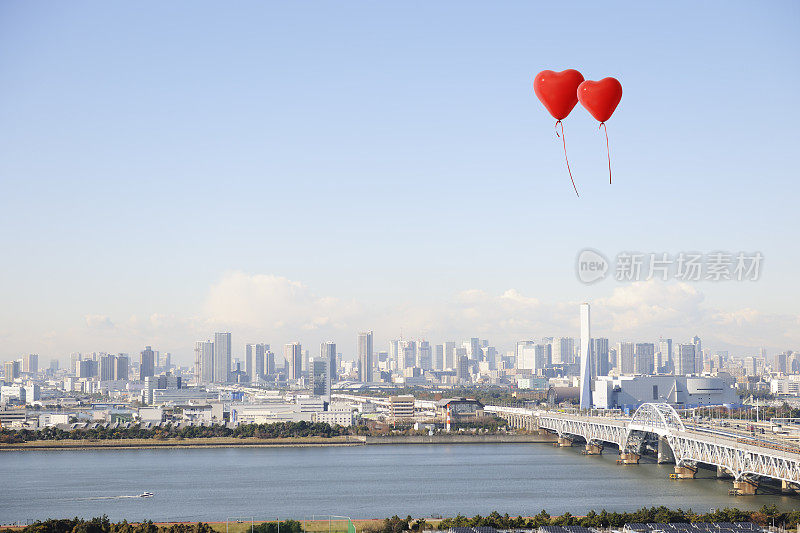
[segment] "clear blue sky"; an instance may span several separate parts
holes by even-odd
[[[55,356],[75,351],[134,351],[147,342],[188,357],[194,340],[212,334],[210,319],[226,321],[209,308],[209,291],[229,272],[283,277],[304,284],[316,299],[334,298],[356,307],[338,327],[302,335],[270,327],[250,329],[274,344],[338,335],[343,346],[354,343],[356,329],[375,328],[379,341],[397,334],[392,324],[369,320],[376,307],[395,317],[410,309],[447,309],[462,290],[477,289],[496,296],[509,289],[550,304],[608,298],[617,285],[610,282],[587,288],[576,281],[572,264],[577,250],[589,246],[605,251],[760,250],[765,256],[764,277],[757,283],[700,284],[704,305],[720,313],[750,309],[797,330],[799,193],[797,161],[799,111],[794,101],[800,76],[800,3],[788,2],[575,3],[571,7],[535,2],[236,2],[6,2],[0,3],[0,224],[3,252],[0,262],[0,360],[32,350]],[[625,88],[622,102],[609,123],[615,183],[607,185],[605,142],[593,119],[579,106],[565,122],[570,159],[582,198],[573,195],[553,123],[532,92],[532,76],[542,69],[577,68],[590,80],[615,75]],[[174,331],[142,332],[134,324],[156,313],[181,323]],[[102,335],[89,326],[91,316],[126,330]],[[756,346],[775,333],[755,334],[740,344]],[[719,345],[737,344],[719,332]],[[799,348],[782,341],[775,348]],[[533,330],[531,336],[559,333]]]

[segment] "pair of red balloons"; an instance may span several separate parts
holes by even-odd
[[[585,80],[581,73],[573,69],[568,69],[560,72],[545,70],[537,74],[534,80],[534,92],[551,115],[557,120],[556,127],[561,126],[561,134],[568,171],[577,196],[579,196],[569,165],[567,154],[562,120],[566,118],[579,101],[600,124],[605,131],[607,144],[609,175],[609,183],[611,183],[611,170],[610,147],[605,122],[611,117],[621,100],[622,94],[622,87],[619,81],[611,76],[598,81]]]
[[[559,72],[545,70],[539,73],[534,80],[534,90],[536,95],[552,116],[558,120],[562,120],[567,117],[579,101],[590,113],[597,120],[602,123],[610,118],[621,100],[622,94],[622,87],[619,81],[611,76],[598,81],[585,80],[581,73],[573,69],[569,69]]]

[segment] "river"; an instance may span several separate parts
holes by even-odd
[[[642,464],[634,466],[616,466],[616,451],[600,456],[582,456],[579,448],[557,448],[547,444],[442,444],[438,445],[387,445],[348,447],[256,448],[12,451],[0,452],[0,523],[59,517],[108,515],[112,520],[199,521],[224,521],[227,517],[297,518],[331,514],[362,518],[411,515],[415,517],[486,514],[494,510],[512,515],[533,515],[545,508],[550,514],[582,514],[592,509],[630,510],[657,505],[701,511],[728,506],[753,509],[772,502],[785,509],[800,507],[800,498],[777,495],[742,497],[728,496],[731,480],[716,480],[712,471],[700,470],[701,480],[668,480],[671,465]],[[132,498],[146,490],[155,494],[150,498]]]

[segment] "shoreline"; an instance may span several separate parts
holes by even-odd
[[[105,449],[214,448],[282,447],[364,446],[369,445],[414,444],[485,444],[518,443],[522,444],[555,442],[555,439],[548,436],[536,435],[416,435],[412,436],[393,436],[371,437],[366,436],[322,437],[295,437],[264,439],[254,438],[215,437],[188,439],[124,439],[90,440],[36,441],[11,444],[0,444],[0,452],[7,451],[74,450],[98,450]]]

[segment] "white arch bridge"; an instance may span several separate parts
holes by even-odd
[[[513,427],[546,430],[557,434],[562,445],[581,439],[586,442],[587,453],[600,453],[604,444],[614,444],[620,449],[621,463],[629,464],[637,462],[647,441],[658,438],[659,451],[666,445],[674,458],[676,468],[673,477],[692,478],[699,463],[718,467],[718,473],[734,477],[736,493],[754,493],[759,478],[764,477],[782,481],[784,488],[796,489],[800,482],[800,450],[764,439],[758,439],[714,429],[687,428],[676,411],[669,404],[647,403],[639,407],[632,417],[616,416],[592,416],[578,412],[569,413],[553,411],[486,406],[485,410],[507,419]]]

